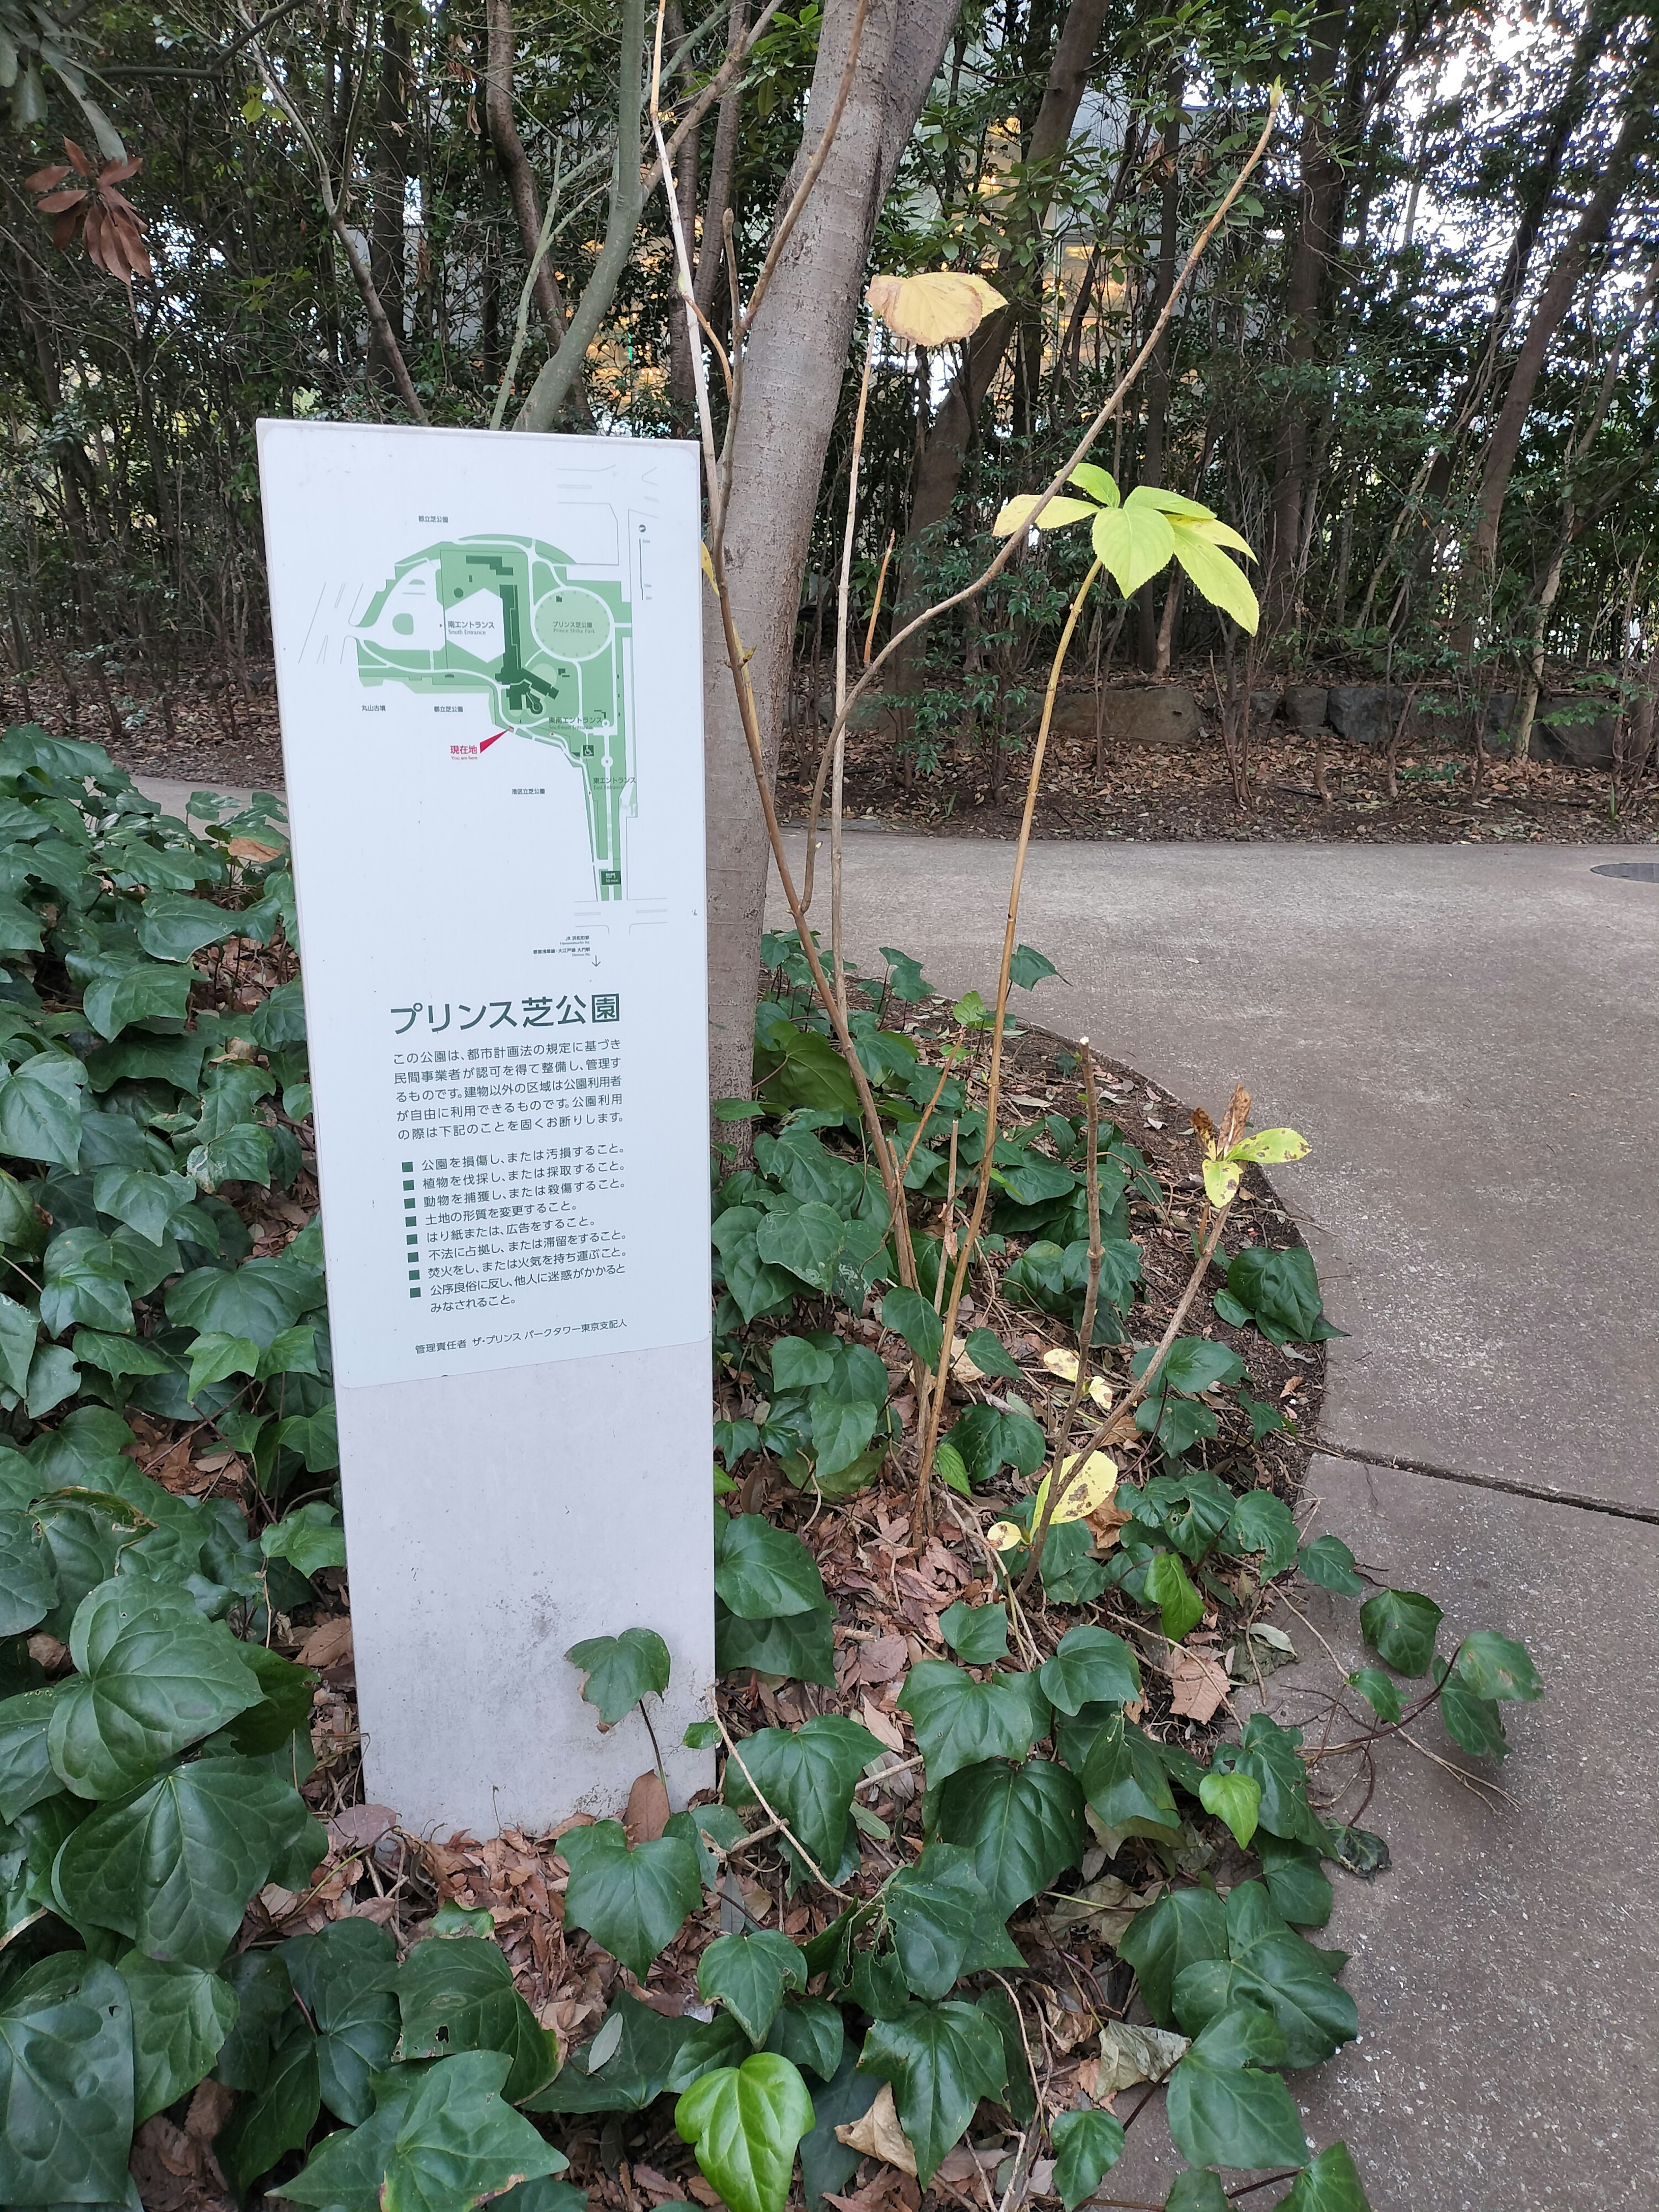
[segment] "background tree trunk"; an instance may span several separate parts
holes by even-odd
[[[1283,623],[1290,613],[1310,450],[1309,402],[1297,385],[1315,358],[1320,301],[1341,241],[1346,179],[1327,106],[1348,34],[1349,10],[1346,4],[1322,12],[1313,27],[1309,89],[1302,132],[1297,234],[1285,295],[1287,382],[1281,433],[1274,457],[1272,516],[1264,588],[1270,623]]]
[[[1170,71],[1166,84],[1161,158],[1163,171],[1159,245],[1146,307],[1146,328],[1155,325],[1174,288],[1178,235],[1180,187],[1179,149],[1184,70],[1178,63]],[[1145,374],[1146,417],[1138,481],[1153,486],[1165,485],[1165,435],[1170,385],[1171,332],[1166,329],[1148,362]],[[1144,672],[1156,672],[1158,667],[1160,593],[1157,579],[1142,586],[1137,599],[1137,644],[1139,664]]]
[[[965,357],[933,419],[923,445],[900,564],[899,620],[904,619],[919,604],[915,578],[916,549],[928,530],[945,518],[951,510],[981,407],[1020,321],[1020,303],[1012,301],[1009,307],[986,317],[968,343]],[[1109,0],[1071,0],[1059,36],[1025,158],[1030,166],[1053,160],[1067,145],[1087,81],[1089,67],[1105,20]],[[1012,239],[998,265],[999,288],[1012,291],[1012,273],[1018,270],[1018,240]],[[894,675],[899,688],[907,688],[915,657],[905,654]],[[1030,210],[1030,225],[1040,230],[1048,200],[1041,194]]]
[[[1633,74],[1623,120],[1601,179],[1558,256],[1539,295],[1483,456],[1474,524],[1468,550],[1456,643],[1459,650],[1469,651],[1480,606],[1488,594],[1495,565],[1503,509],[1528,412],[1554,335],[1565,318],[1595,249],[1605,241],[1638,156],[1652,132],[1655,76],[1651,67],[1641,67]]]
[[[877,216],[956,21],[961,0],[872,0],[851,90],[830,154],[781,260],[748,344],[726,544],[736,625],[747,652],[770,774],[775,775],[801,586],[822,476]],[[709,993],[711,1096],[749,1096],[759,947],[769,851],[719,624],[705,606],[706,763],[709,852]],[[832,0],[825,13],[796,173],[817,143],[844,70],[854,9],[850,0]]]
[[[398,348],[405,340],[405,194],[408,169],[409,100],[410,34],[403,0],[386,0],[380,15],[380,46],[375,112],[376,132],[371,191],[369,274]],[[397,379],[390,352],[371,321],[368,358],[371,380],[395,389]]]

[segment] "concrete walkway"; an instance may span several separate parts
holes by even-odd
[[[1364,1819],[1389,1839],[1393,1867],[1369,1886],[1341,1877],[1327,1942],[1348,1950],[1362,2038],[1297,2085],[1314,2141],[1347,2140],[1377,2212],[1592,2212],[1650,2200],[1659,2182],[1654,2060],[1659,2027],[1651,1860],[1659,1705],[1650,1652],[1659,1542],[1659,1176],[1654,1169],[1652,1091],[1659,1056],[1659,885],[1596,876],[1617,848],[1040,844],[1030,858],[1018,936],[1053,957],[1067,979],[1018,996],[1019,1018],[1096,1042],[1218,1115],[1236,1079],[1253,1092],[1257,1127],[1288,1122],[1310,1139],[1309,1161],[1276,1176],[1316,1251],[1329,1310],[1352,1334],[1333,1344],[1322,1431],[1336,1449],[1310,1468],[1321,1522],[1394,1584],[1428,1591],[1448,1613],[1442,1648],[1477,1626],[1524,1638],[1547,1680],[1543,1703],[1512,1708],[1504,1801],[1487,1802],[1412,1750],[1392,1747]],[[918,957],[940,989],[991,988],[1000,946],[1012,848],[866,833],[847,840],[848,951],[867,965],[886,943]],[[1179,2164],[1151,2112],[1105,2187],[1109,2197],[1160,2203]],[[1335,1671],[1310,1632],[1287,1617],[1304,1662],[1273,1680],[1281,1717],[1306,1717]],[[1304,1608],[1348,1668],[1361,1663],[1353,1606],[1316,1597]],[[811,918],[827,933],[827,869]],[[1449,1751],[1437,1721],[1419,1741]]]
[[[164,811],[182,820],[187,818],[186,811],[191,797],[198,790],[208,790],[246,807],[254,794],[250,787],[223,785],[212,781],[185,781],[135,775],[133,783],[141,793],[161,806]],[[279,798],[283,795],[279,787],[274,794]]]

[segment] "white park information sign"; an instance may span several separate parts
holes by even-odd
[[[368,1790],[412,1828],[549,1824],[578,1809],[610,1810],[652,1754],[637,1717],[602,1737],[563,1651],[583,1638],[648,1626],[669,1642],[675,1674],[657,1727],[677,1792],[707,1779],[708,1756],[674,1750],[713,1674],[705,973],[698,471],[695,448],[682,443],[264,421],[258,447],[316,1118],[357,1674]]]

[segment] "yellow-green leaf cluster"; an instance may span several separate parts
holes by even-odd
[[[1122,500],[1109,472],[1085,462],[1074,468],[1068,480],[1091,496],[1081,500],[1058,495],[1044,502],[1040,495],[1020,495],[1006,503],[993,525],[994,535],[1012,536],[1036,518],[1039,528],[1055,529],[1088,520],[1094,554],[1127,597],[1175,559],[1203,596],[1253,635],[1259,625],[1259,603],[1247,577],[1224,548],[1256,557],[1241,534],[1201,504],[1158,487],[1138,485]]]

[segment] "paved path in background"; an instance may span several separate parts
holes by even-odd
[[[162,807],[165,811],[184,819],[189,799],[195,792],[204,789],[234,799],[245,807],[253,796],[251,787],[225,785],[210,780],[182,781],[135,775],[133,781],[137,789]],[[282,796],[279,787],[276,795]]]
[[[1219,1112],[1236,1079],[1253,1092],[1257,1126],[1288,1122],[1310,1139],[1310,1158],[1275,1177],[1316,1251],[1329,1310],[1352,1334],[1332,1344],[1322,1430],[1335,1449],[1309,1471],[1322,1519],[1382,1576],[1431,1594],[1448,1613],[1444,1642],[1480,1626],[1524,1638],[1547,1681],[1542,1704],[1510,1710],[1510,1802],[1492,1806],[1403,1747],[1384,1761],[1366,1821],[1388,1833],[1394,1865],[1369,1887],[1342,1877],[1327,1942],[1348,1950],[1361,2039],[1296,2084],[1314,2139],[1350,2142],[1377,2212],[1601,2212],[1655,2196],[1659,2000],[1650,1868],[1659,1705],[1650,1653],[1659,1540],[1659,1188],[1651,1138],[1659,1040],[1659,886],[1595,876],[1607,849],[1107,844],[1039,844],[1029,859],[1019,936],[1052,957],[1068,979],[1016,997],[1019,1018],[1093,1038],[1187,1100]],[[918,957],[940,989],[990,988],[1000,946],[1012,848],[866,832],[846,841],[848,952],[869,964],[884,942]],[[1178,2164],[1160,2127],[1139,2127],[1108,2193],[1160,2203]],[[1309,1712],[1331,1664],[1291,1620],[1304,1662],[1273,1682],[1282,1717]],[[1353,1607],[1316,1596],[1304,1608],[1349,1667],[1358,1663]],[[827,930],[827,886],[812,916]]]

